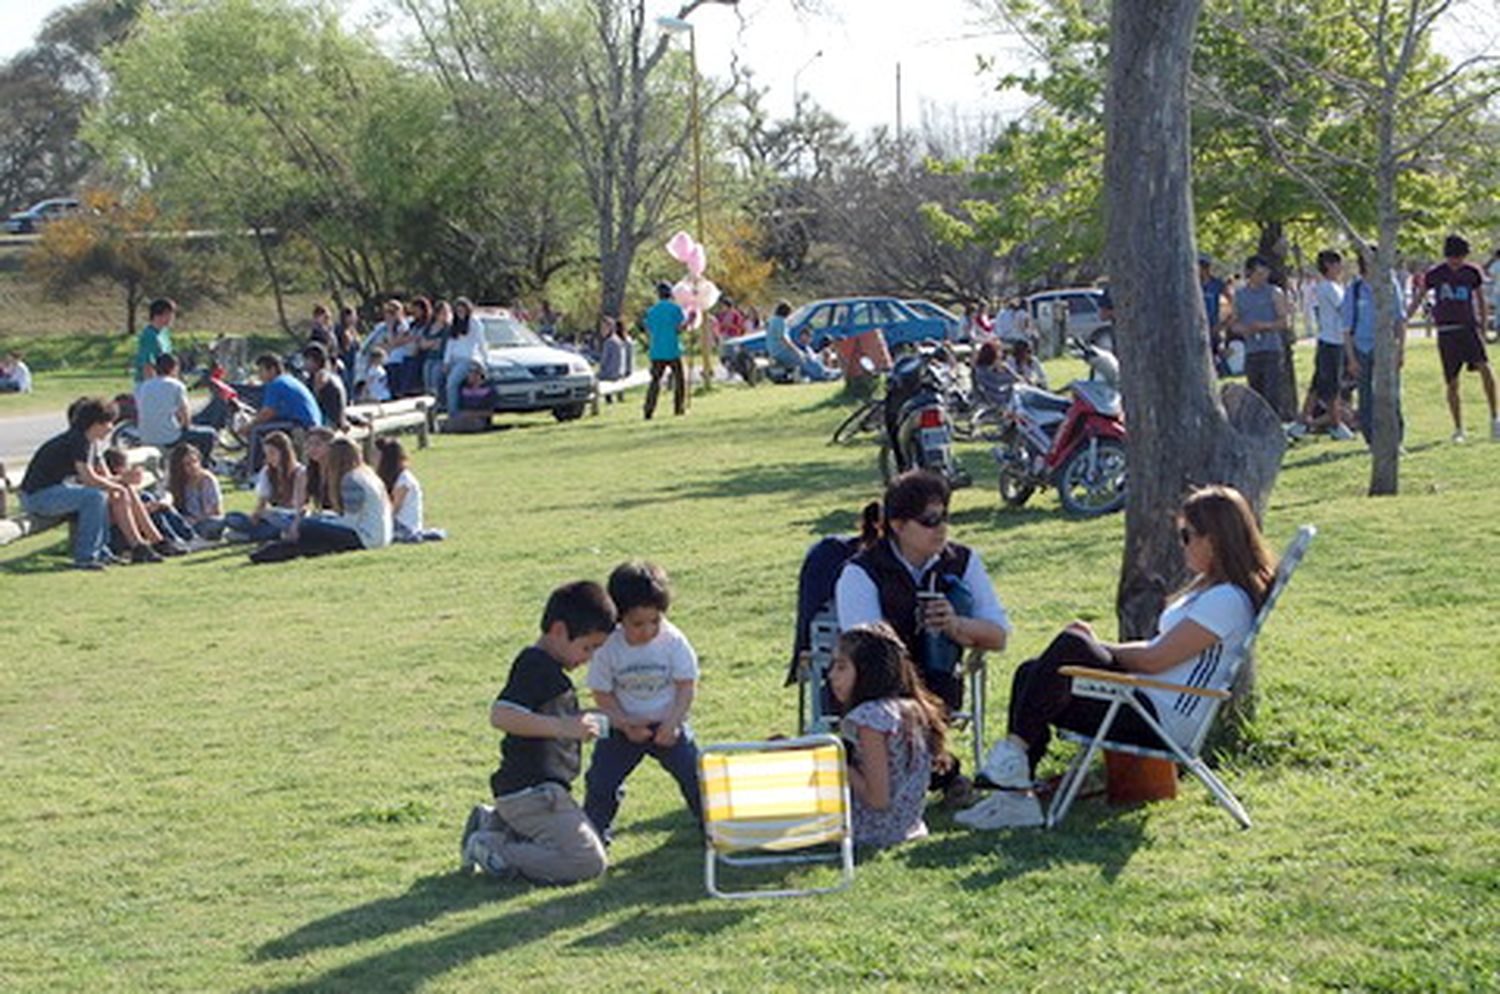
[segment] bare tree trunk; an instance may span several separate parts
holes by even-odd
[[[1394,110],[1388,102],[1380,108],[1377,128],[1379,159],[1377,175],[1379,243],[1367,277],[1373,289],[1375,303],[1374,368],[1372,376],[1372,398],[1360,397],[1360,405],[1373,404],[1373,438],[1369,439],[1372,455],[1369,495],[1393,495],[1398,492],[1401,431],[1399,412],[1400,382],[1397,341],[1393,332],[1399,327],[1401,302],[1390,279],[1396,263],[1396,248],[1400,219],[1396,195],[1398,168],[1394,155],[1395,133]]]
[[[1206,315],[1196,275],[1189,163],[1187,74],[1201,0],[1115,0],[1112,10],[1110,76],[1106,105],[1105,191],[1109,260],[1122,374],[1122,393],[1130,432],[1126,540],[1116,606],[1122,639],[1154,634],[1166,596],[1186,579],[1174,515],[1191,487],[1220,481],[1238,487],[1261,513],[1273,484],[1285,445],[1277,413],[1239,384],[1227,387],[1220,402],[1211,365]]]
[[[287,335],[295,340],[298,336],[293,332],[286,313],[282,283],[278,269],[275,265],[270,249],[269,241],[263,228],[257,223],[252,221],[251,226],[261,258],[273,291],[280,326]]]

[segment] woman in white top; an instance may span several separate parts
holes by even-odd
[[[1031,785],[1033,769],[1046,751],[1052,726],[1090,732],[1097,729],[1108,703],[1071,694],[1071,679],[1057,673],[1062,665],[1081,665],[1150,675],[1165,682],[1215,689],[1229,689],[1228,650],[1245,637],[1272,584],[1276,565],[1246,499],[1231,486],[1208,486],[1192,492],[1180,511],[1180,535],[1191,580],[1166,606],[1159,619],[1158,634],[1150,640],[1119,643],[1102,642],[1086,622],[1074,621],[1039,656],[1020,665],[1013,678],[1007,738],[994,747],[981,772],[999,787],[1020,788]],[[1158,721],[1170,734],[1191,731],[1196,725],[1195,709],[1204,705],[1201,696],[1145,688],[1139,692]],[[1114,740],[1149,746],[1163,746],[1158,736],[1133,710],[1119,712],[1109,732]]]
[[[328,479],[338,483],[328,489],[333,503],[331,511],[302,518],[296,527],[296,539],[273,542],[252,553],[250,561],[260,563],[281,561],[299,556],[313,556],[364,549],[378,549],[389,545],[392,539],[392,519],[390,503],[379,477],[364,463],[358,446],[347,437],[338,436],[329,443],[326,465]]]
[[[420,482],[409,467],[409,458],[399,439],[388,437],[375,441],[379,451],[376,471],[385,487],[391,502],[393,519],[393,541],[415,543],[427,541],[440,541],[446,538],[446,530],[425,528],[423,521],[423,492]]]
[[[473,316],[473,304],[468,298],[458,297],[453,304],[453,317],[444,351],[443,362],[446,378],[446,410],[451,415],[460,410],[460,393],[472,365],[476,364],[483,370],[486,365],[486,348],[482,320]]]
[[[296,520],[300,510],[307,502],[308,489],[307,468],[298,460],[291,439],[285,432],[273,431],[263,439],[265,462],[255,479],[256,506],[250,515],[235,510],[225,515],[226,528],[233,540],[263,542],[278,540]]]

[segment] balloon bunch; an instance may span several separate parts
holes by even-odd
[[[711,281],[704,278],[703,273],[706,266],[706,253],[704,247],[684,231],[678,231],[666,245],[667,254],[687,267],[687,276],[672,287],[672,299],[682,308],[688,317],[690,327],[695,329],[699,327],[705,314],[713,307],[721,295],[718,287]]]

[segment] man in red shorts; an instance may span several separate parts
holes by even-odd
[[[1487,324],[1488,314],[1483,292],[1483,276],[1479,269],[1466,261],[1470,248],[1467,240],[1451,234],[1444,241],[1445,262],[1428,270],[1422,280],[1422,292],[1414,296],[1408,314],[1408,320],[1420,309],[1427,294],[1433,295],[1433,322],[1437,330],[1448,404],[1454,425],[1453,442],[1463,443],[1466,439],[1461,416],[1459,375],[1464,365],[1480,374],[1488,403],[1491,422],[1491,437],[1500,441],[1500,421],[1497,417],[1495,384],[1479,329]]]

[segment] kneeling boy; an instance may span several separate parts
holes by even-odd
[[[501,765],[491,778],[494,806],[476,805],[463,832],[461,869],[468,872],[476,866],[493,875],[517,874],[539,883],[558,884],[573,883],[602,875],[608,863],[599,835],[570,796],[570,785],[581,769],[581,742],[598,736],[599,718],[580,713],[574,687],[566,672],[587,663],[615,626],[615,609],[606,592],[595,582],[579,581],[559,587],[549,596],[541,623],[542,637],[515,658],[505,685],[491,709],[490,724],[506,733],[500,745]]]

